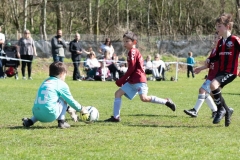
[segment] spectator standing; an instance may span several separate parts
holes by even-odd
[[[111,58],[112,58],[114,53],[114,49],[112,45],[111,39],[110,38],[106,38],[104,44],[101,45],[99,51],[102,55],[103,54],[107,51],[109,52]]]
[[[25,71],[27,65],[28,71],[28,79],[31,80],[32,80],[31,74],[32,68],[32,62],[34,54],[36,57],[37,55],[36,48],[34,42],[34,41],[31,36],[31,34],[29,30],[25,30],[24,32],[24,36],[23,37],[19,39],[17,47],[17,55],[22,59],[27,60],[30,62],[22,61],[22,65],[21,69],[22,73],[22,79],[26,80]]]
[[[58,61],[63,62],[65,56],[64,52],[64,48],[67,48],[67,46],[64,39],[62,39],[62,30],[60,29],[57,30],[57,34],[56,36],[52,38],[51,42],[52,48],[52,52],[53,60],[54,62]]]
[[[191,71],[192,77],[193,78],[194,78],[193,65],[194,67],[195,61],[193,57],[193,53],[191,52],[188,53],[187,64],[187,76],[189,79],[189,75]]]
[[[0,25],[0,56],[3,56],[3,52],[4,54],[3,50],[3,46],[5,42],[5,36],[2,32],[1,34],[2,29]],[[3,68],[2,63],[2,59],[0,59],[0,78],[3,78],[4,76]]]
[[[79,69],[81,59],[82,49],[80,42],[80,34],[76,33],[75,38],[74,40],[70,42],[69,51],[71,52],[71,56],[73,63],[74,68],[73,75],[73,80],[80,81],[81,81],[81,77]]]

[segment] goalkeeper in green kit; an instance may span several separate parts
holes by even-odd
[[[44,81],[39,88],[32,110],[33,116],[30,118],[24,118],[22,119],[24,128],[25,127],[29,127],[31,126],[38,121],[43,122],[51,122],[55,120],[58,120],[58,127],[63,129],[64,128],[68,128],[71,126],[66,122],[65,121],[65,115],[67,111],[71,114],[71,113],[68,109],[68,105],[83,115],[83,118],[87,119],[89,116],[87,110],[76,101],[71,94],[68,85],[63,81],[65,81],[66,73],[67,73],[66,66],[61,62],[55,62],[50,65],[49,70],[49,75],[50,77],[45,80]]]

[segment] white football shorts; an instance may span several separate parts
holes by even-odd
[[[206,92],[210,94],[211,92],[210,86],[211,82],[210,80],[207,80],[202,84],[201,88],[203,88]]]
[[[135,97],[138,92],[139,95],[143,94],[146,94],[147,96],[148,91],[148,87],[146,83],[139,83],[131,84],[127,82],[128,83],[126,83],[120,88],[126,93],[124,94],[128,99],[132,100]]]

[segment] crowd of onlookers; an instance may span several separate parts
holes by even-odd
[[[99,46],[98,53],[98,57],[91,47],[86,50],[82,48],[80,34],[76,33],[74,38],[69,44],[69,48],[65,41],[62,37],[62,30],[58,29],[56,36],[52,37],[51,44],[53,61],[59,61],[63,62],[65,56],[64,51],[68,48],[71,53],[71,57],[73,64],[74,69],[73,72],[73,80],[80,81],[84,80],[88,80],[93,81],[93,80],[100,81],[114,81],[122,77],[126,73],[127,69],[127,64],[124,58],[119,61],[117,54],[116,54],[110,38],[106,38],[104,43]],[[29,30],[24,30],[23,35],[19,40],[16,46],[16,58],[20,58],[26,60],[21,62],[22,79],[26,80],[27,79],[32,80],[32,61],[34,56],[37,56],[36,48],[30,32]],[[148,76],[148,80],[166,80],[165,71],[166,67],[159,54],[155,54],[153,61],[149,54],[144,62],[145,71]],[[1,55],[4,54],[3,50],[3,46],[5,42],[5,38],[4,34],[0,33],[0,43]],[[2,62],[0,58],[0,78],[5,78],[6,74],[4,72]],[[83,71],[86,72],[81,74],[79,69],[81,63],[83,64]],[[83,63],[82,62],[83,53],[88,54]],[[11,74],[17,74],[17,65],[13,71],[15,71]],[[28,72],[27,77],[26,77],[25,73],[26,67]],[[18,80],[18,75],[14,77]],[[12,44],[5,44],[7,48],[7,46]],[[1,27],[0,30],[1,33]]]

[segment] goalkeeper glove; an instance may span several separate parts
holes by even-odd
[[[80,112],[81,120],[84,121],[88,121],[89,119],[89,114],[86,108],[84,107],[83,106]]]

